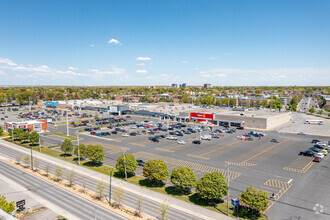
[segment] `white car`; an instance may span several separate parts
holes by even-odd
[[[327,145],[322,142],[317,142],[316,145],[324,146],[325,147]]]
[[[122,136],[125,137],[129,137],[129,134],[125,133],[123,133]]]
[[[173,140],[177,140],[177,137],[171,136],[169,136],[165,138],[168,138],[166,139]]]
[[[317,153],[317,157],[320,157],[322,160],[324,158],[324,154],[322,153]]]
[[[136,127],[138,126],[132,126],[129,128],[134,129],[138,128]]]
[[[204,140],[211,140],[211,136],[201,136],[201,139]]]
[[[186,142],[182,140],[180,140],[179,139],[178,144],[186,144]]]

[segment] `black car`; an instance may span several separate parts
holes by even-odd
[[[145,164],[146,163],[142,160],[136,160],[139,166],[144,166]]]
[[[152,136],[151,141],[155,142],[159,142],[159,140],[157,138],[153,137]]]
[[[92,131],[92,128],[84,128],[85,131]]]
[[[317,153],[321,151],[322,150],[316,147],[313,147],[308,150],[310,150]]]
[[[253,141],[253,138],[249,137],[245,140],[249,141]]]
[[[199,140],[195,140],[191,142],[194,144],[201,144],[201,141]]]
[[[315,144],[317,145],[312,146],[317,148],[321,150],[322,150],[326,147],[319,145]]]
[[[119,132],[115,131],[110,132],[113,134],[117,134]]]
[[[321,142],[319,140],[315,139],[313,139],[311,143],[316,143]]]
[[[134,132],[132,132],[128,135],[132,136],[136,136],[136,133]]]
[[[298,154],[301,155],[314,157],[315,155],[315,153],[313,151],[309,150],[305,151],[303,151]]]
[[[276,139],[272,139],[271,142],[279,143],[280,142]]]

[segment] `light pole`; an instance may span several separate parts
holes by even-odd
[[[12,123],[12,144],[14,140],[13,132],[14,128]]]
[[[31,168],[33,171],[33,154],[32,145],[30,149],[31,149]]]
[[[66,115],[67,127],[67,136],[69,136],[69,130],[68,117],[68,111],[66,111]]]
[[[41,152],[41,133],[39,133],[39,152]]]
[[[125,175],[125,179],[127,182],[127,178],[126,165],[126,160],[125,156],[126,152],[124,149],[124,156],[123,154],[124,159],[124,163]]]
[[[229,217],[229,175],[230,177],[229,172],[229,163],[226,163],[227,171],[227,214]]]
[[[79,132],[77,132],[77,140],[78,154],[78,162],[80,166],[80,154],[79,141]]]
[[[114,169],[110,168],[110,178],[109,193],[109,205],[111,205],[112,190],[112,178],[113,170]]]

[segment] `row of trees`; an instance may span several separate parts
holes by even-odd
[[[170,174],[166,163],[161,160],[151,160],[146,162],[143,168],[143,176],[155,183],[168,180],[169,176],[173,186],[180,190],[181,194],[186,193],[190,193],[192,188],[196,188],[195,189],[201,199],[209,201],[214,199],[218,199],[227,195],[227,182],[221,173],[215,172],[206,174],[198,180],[197,179],[193,171],[188,167],[184,167],[174,168]],[[250,207],[260,211],[266,210],[269,202],[268,193],[261,190],[257,191],[254,187],[250,187],[240,195],[240,200]],[[126,172],[134,172],[138,168],[138,164],[132,154],[125,154],[118,157],[117,160],[116,167],[119,172],[125,172],[125,164],[126,166]]]
[[[23,142],[25,141],[29,141],[33,144],[37,143],[39,140],[39,134],[35,131],[31,132],[25,131],[21,129],[16,128],[10,132],[9,133],[9,134],[14,140],[15,141],[19,139],[20,140]]]
[[[104,159],[104,154],[103,147],[99,145],[91,145],[85,146],[84,144],[80,144],[79,147],[79,153],[78,150],[78,146],[76,146],[74,150],[74,154],[77,156],[79,156],[82,158],[86,158],[90,159],[93,163],[101,163]],[[65,154],[67,154],[67,152],[72,152],[73,150],[73,145],[70,139],[65,139],[63,143],[61,145],[61,151]]]

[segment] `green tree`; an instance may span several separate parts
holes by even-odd
[[[219,198],[224,196],[227,195],[227,183],[225,179],[222,174],[217,172],[212,172],[214,173],[206,173],[197,183],[196,191],[199,192],[199,196],[203,199],[208,200]]]
[[[63,143],[61,145],[61,151],[64,152],[65,155],[67,152],[71,152],[73,149],[73,145],[71,141],[72,140],[66,139],[65,139]]]
[[[248,208],[253,208],[259,211],[264,211],[267,209],[269,201],[268,197],[268,193],[261,190],[259,190],[259,191],[251,186],[252,187],[248,187],[245,192],[243,192],[240,196],[240,200],[244,203],[250,207]]]
[[[309,109],[309,112],[313,114],[314,112],[315,114],[315,108],[313,107]]]
[[[133,172],[138,168],[138,164],[133,155],[131,154],[125,154],[126,170],[128,172]],[[119,172],[123,172],[125,171],[124,156],[125,155],[122,155],[117,158],[116,167],[116,168]]]
[[[323,114],[323,110],[319,110],[319,114],[322,115]],[[0,133],[1,135],[1,131]]]
[[[176,186],[182,190],[189,189],[196,186],[197,179],[193,171],[188,167],[181,167],[179,168],[174,168],[171,174],[171,182]]]
[[[80,157],[84,157],[86,153],[86,146],[83,144],[79,144],[79,147]],[[78,156],[78,146],[76,146],[74,150],[74,155]]]
[[[19,135],[19,139],[23,142],[29,139],[29,133],[27,132],[21,132]]]
[[[9,214],[11,214],[15,209],[15,205],[14,201],[11,202],[7,202],[6,197],[2,196],[0,196],[0,209],[1,209]]]
[[[19,138],[21,133],[24,132],[20,129],[15,128],[13,131],[14,140]]]
[[[87,146],[86,150],[86,154],[84,155],[88,156],[89,159],[93,161],[91,162],[98,163],[99,163],[103,161],[104,159],[104,154],[103,147],[99,145],[91,145]]]
[[[0,137],[2,135],[3,131],[4,131],[2,127],[0,125]]]
[[[35,131],[34,131],[29,134],[29,138],[33,145],[37,142],[39,141],[39,134]]]
[[[143,176],[144,176],[152,181],[164,181],[168,179],[169,175],[168,167],[166,163],[164,161],[160,160],[150,160],[146,162],[143,168]]]

